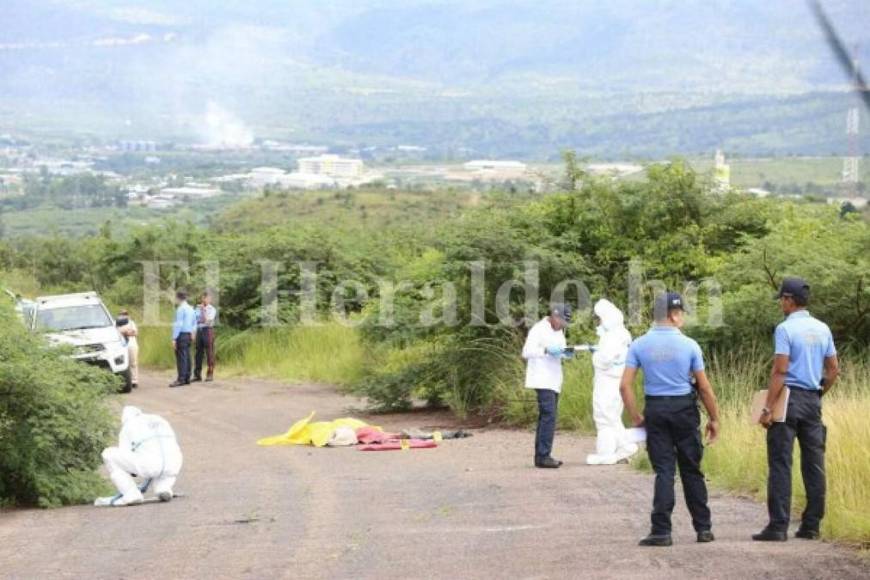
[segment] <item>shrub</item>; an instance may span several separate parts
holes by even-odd
[[[106,485],[96,470],[100,462],[100,453],[113,432],[113,423],[104,401],[106,394],[118,387],[115,377],[103,371],[67,358],[24,329],[8,306],[0,306],[0,503],[49,507],[92,500]]]

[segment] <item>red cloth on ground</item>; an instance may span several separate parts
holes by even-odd
[[[359,443],[364,444],[381,443],[400,439],[400,434],[392,433],[386,433],[381,431],[376,428],[369,426],[356,429],[356,435]]]
[[[359,451],[380,451],[401,450],[403,442],[398,440],[392,440],[381,443],[378,443],[358,446]],[[432,440],[427,440],[411,439],[406,441],[408,446],[415,449],[424,448],[433,448],[437,447],[437,443]]]

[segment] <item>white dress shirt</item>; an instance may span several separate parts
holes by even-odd
[[[566,339],[563,330],[556,331],[552,327],[549,320],[546,316],[534,325],[530,330],[523,348],[522,355],[527,362],[525,387],[532,389],[547,389],[560,393],[563,380],[561,358],[554,357],[546,354],[545,349],[550,346],[566,347]]]

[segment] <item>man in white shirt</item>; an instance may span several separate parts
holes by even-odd
[[[197,326],[195,341],[195,356],[194,375],[192,382],[202,381],[202,373],[203,359],[205,359],[207,366],[206,382],[211,382],[214,376],[215,362],[215,326],[217,311],[212,304],[212,298],[210,292],[202,292],[200,304],[194,310]]]
[[[549,315],[534,325],[530,330],[521,354],[527,363],[525,387],[536,390],[538,403],[539,413],[535,442],[535,466],[539,468],[558,468],[563,464],[551,456],[557,418],[558,400],[563,380],[561,360],[572,356],[566,349],[566,339],[563,331],[571,321],[571,307],[564,304],[556,304],[551,309]]]

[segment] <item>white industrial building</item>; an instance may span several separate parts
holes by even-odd
[[[286,175],[285,170],[272,167],[259,167],[252,169],[248,176],[249,183],[256,188],[260,188],[269,185],[278,184],[282,176]]]
[[[332,188],[338,185],[335,179],[325,175],[312,174],[299,172],[293,172],[283,176],[279,182],[281,186],[293,189],[319,189]]]
[[[343,158],[337,155],[326,154],[314,157],[307,157],[298,159],[298,173],[316,175],[323,175],[339,179],[356,179],[362,177],[365,171],[365,167],[363,161],[359,159],[349,158]]]
[[[216,196],[222,194],[221,190],[215,188],[201,187],[177,187],[165,188],[161,190],[160,194],[172,198],[182,198],[186,197],[191,198],[207,198]]]
[[[527,177],[527,166],[524,162],[505,160],[473,160],[463,164],[463,167],[465,175],[456,175],[453,177],[462,180],[474,179],[486,181],[501,181],[522,179]]]

